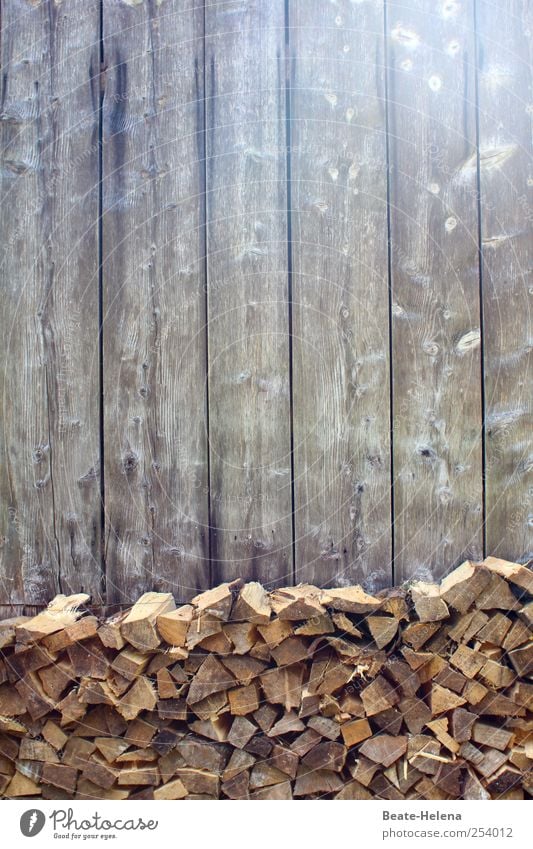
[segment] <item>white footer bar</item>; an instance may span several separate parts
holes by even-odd
[[[533,825],[527,822],[533,810],[522,802],[512,801],[484,802],[341,802],[333,806],[324,801],[286,802],[229,802],[215,806],[209,801],[197,801],[195,805],[166,801],[140,801],[136,803],[103,801],[40,802],[10,800],[1,807],[3,846],[31,846],[35,849],[71,844],[151,849],[172,847],[188,849],[325,849],[373,849],[377,847],[400,849],[419,846],[438,849],[454,846],[523,848],[533,844]]]

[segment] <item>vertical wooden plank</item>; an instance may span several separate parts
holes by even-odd
[[[12,0],[2,3],[2,54],[1,149],[2,309],[5,329],[0,339],[2,367],[0,457],[0,544],[1,602],[9,604],[46,604],[57,591],[71,592],[84,589],[99,603],[101,586],[98,399],[98,145],[99,0],[66,0],[62,3]]]
[[[529,0],[512,0],[504,5],[486,0],[478,0],[477,13],[479,40],[479,117],[481,222],[483,265],[484,352],[486,436],[486,552],[514,560],[526,560],[533,557],[533,453],[531,439],[533,428],[533,403],[531,313],[533,287],[532,266],[533,210],[532,123],[533,9]]]
[[[25,615],[28,616],[34,616],[45,608],[42,604],[38,606],[34,605],[27,606],[21,605],[0,605],[0,621],[5,619],[17,617]]]
[[[394,432],[395,573],[397,581],[428,573],[436,579],[464,557],[482,557],[482,469],[479,282],[477,231],[476,143],[473,5],[450,0],[435,3],[428,0],[387,1],[387,22],[390,110],[392,315],[392,354]]]
[[[291,161],[292,195],[295,499],[297,579],[327,586],[366,580],[375,587],[391,584],[390,428],[387,179],[383,3],[309,3],[304,0],[290,0],[290,32],[293,67],[291,87]]]
[[[171,3],[104,1],[104,56],[107,67],[104,106],[103,250],[106,543],[109,600],[115,602],[131,600],[147,589],[173,591],[178,599],[185,600],[209,582],[205,384],[205,323],[203,183],[203,7],[195,0]]]
[[[259,579],[268,585],[292,581],[290,414],[286,200],[285,81],[284,60],[284,0],[227,0],[206,5],[206,84],[207,162],[210,478],[213,582],[240,576]]]

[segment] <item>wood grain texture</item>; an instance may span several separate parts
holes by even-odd
[[[291,88],[291,145],[293,285],[293,334],[295,522],[297,579],[326,587],[368,579],[375,587],[390,584],[391,576],[389,332],[387,198],[383,7],[378,3],[355,4],[346,0],[333,4],[292,0],[289,7],[292,65]]]
[[[24,615],[28,616],[32,616],[36,615],[43,609],[43,605],[32,606],[16,605],[0,605],[0,622],[4,619],[12,618]]]
[[[263,581],[269,586],[292,581],[291,491],[287,241],[284,34],[284,2],[280,0],[235,0],[206,5],[206,16],[207,228],[208,270],[210,481],[212,537],[213,583],[239,576]]]
[[[206,416],[203,160],[203,9],[193,0],[177,4],[104,0],[104,58],[107,66],[104,105],[103,187],[104,203],[103,231],[104,359],[106,534],[108,601],[128,601],[147,590],[171,591],[183,601],[209,584]]]
[[[94,609],[115,609],[149,590],[171,591],[182,602],[211,585],[243,575],[271,586],[306,581],[323,586],[361,581],[374,588],[413,577],[438,578],[465,557],[482,558],[484,503],[486,552],[522,562],[533,556],[531,320],[531,248],[533,224],[531,0],[364,0],[220,0],[205,5],[193,0],[0,0],[2,81],[0,106],[1,266],[0,403],[0,612],[38,609],[58,592],[89,591]],[[105,536],[101,524],[101,475],[106,495]],[[100,352],[99,309],[104,319]]]
[[[478,29],[481,226],[483,261],[484,359],[485,370],[487,551],[512,560],[527,560],[533,556],[533,454],[531,436],[533,431],[532,326],[531,310],[533,287],[532,261],[533,211],[532,122],[533,8],[529,0],[513,0],[505,5],[479,0],[477,8]]]
[[[101,591],[98,397],[98,133],[99,7],[97,0],[67,0],[63,3],[11,1],[2,3],[2,38],[1,167],[2,293],[3,331],[1,336],[0,533],[0,602],[7,604],[44,604],[57,592],[87,591],[98,601]]]
[[[482,467],[479,280],[477,232],[476,140],[473,5],[449,0],[438,4],[425,0],[387,3],[391,184],[392,348],[395,571],[397,582],[417,574],[438,577],[466,557],[480,558],[482,554]]]

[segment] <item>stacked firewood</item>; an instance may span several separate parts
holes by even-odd
[[[257,583],[229,582],[196,596],[191,603],[176,607],[172,594],[147,593],[130,609],[104,621],[91,614],[87,596],[59,596],[35,618],[21,617],[0,623],[0,794],[7,798],[80,799],[284,799],[299,798],[358,799],[523,799],[533,795],[533,642],[533,573],[529,567],[489,557],[481,564],[466,561],[439,584],[421,582],[371,595],[358,586],[321,590],[308,584],[267,592]]]

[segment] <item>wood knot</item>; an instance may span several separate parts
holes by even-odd
[[[123,471],[126,475],[130,474],[135,471],[138,465],[138,456],[134,452],[130,451],[124,455],[122,461]]]
[[[78,486],[83,486],[88,485],[92,483],[97,480],[98,476],[98,470],[93,465],[86,473],[80,477],[77,481]]]
[[[32,460],[34,464],[40,464],[45,458],[45,456],[48,451],[48,445],[42,445],[42,444],[35,447],[32,452]]]

